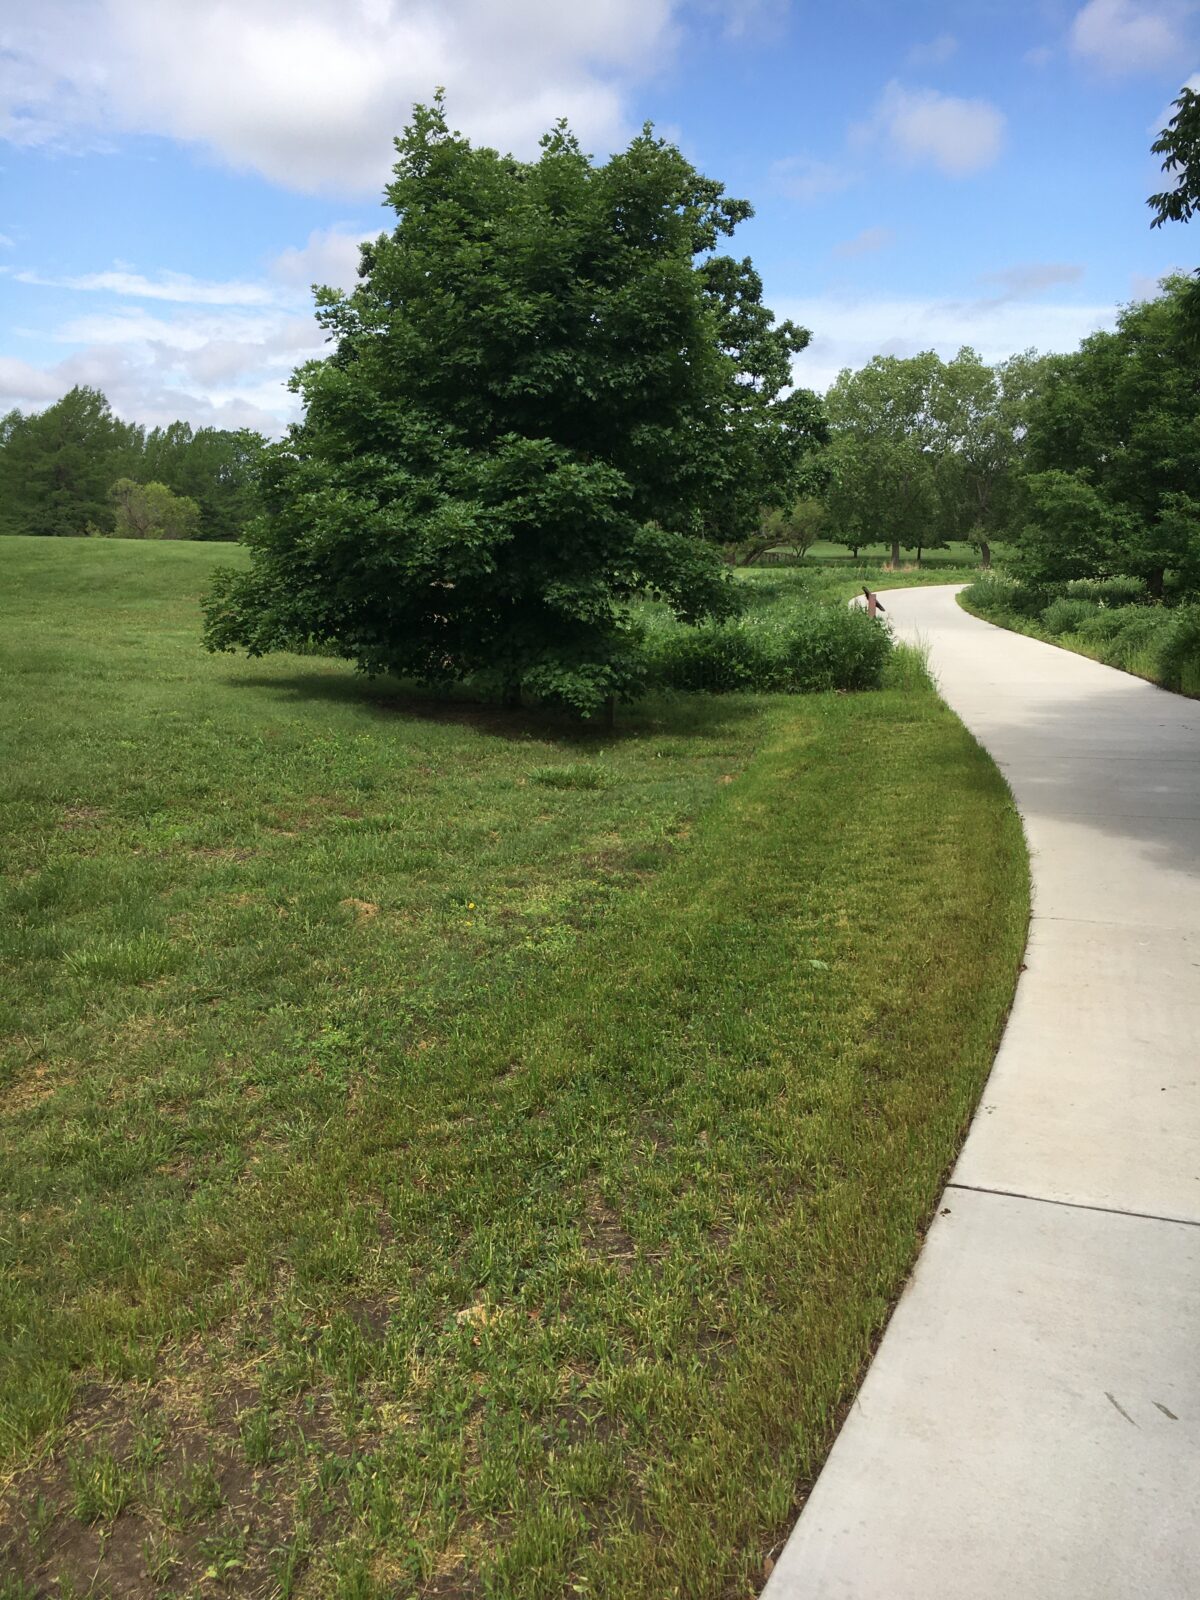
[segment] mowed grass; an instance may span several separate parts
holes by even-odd
[[[3,1596],[156,1595],[743,1597],[755,1593],[822,1457],[911,1262],[991,1061],[1025,940],[1027,878],[1019,824],[995,768],[939,702],[910,656],[873,695],[661,699],[622,713],[616,737],[365,682],[340,663],[291,656],[250,663],[200,653],[196,597],[226,549],[10,539],[0,542],[4,803],[0,1108],[0,1574]]]

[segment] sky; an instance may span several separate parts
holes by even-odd
[[[312,314],[312,283],[353,284],[359,240],[391,225],[380,194],[411,106],[445,85],[451,123],[473,139],[527,156],[561,115],[600,160],[648,120],[756,212],[728,246],[755,259],[770,307],[813,331],[794,368],[797,383],[823,390],[843,367],[932,348],[948,357],[966,343],[991,362],[1023,349],[1066,350],[1200,255],[1200,230],[1150,228],[1146,197],[1165,185],[1150,147],[1183,83],[1200,88],[1200,0],[825,0],[280,0],[0,0],[0,410],[40,408],[79,382],[101,387],[120,416],[153,426],[172,420],[277,433],[299,414],[287,375],[323,348]]]

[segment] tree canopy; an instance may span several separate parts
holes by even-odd
[[[0,420],[0,533],[69,537],[117,531],[113,485],[123,478],[139,485],[156,484],[195,503],[198,510],[186,533],[171,537],[237,539],[257,504],[256,470],[264,440],[252,430],[193,429],[186,421],[148,430],[115,417],[105,396],[96,388],[77,386],[42,411],[27,415],[15,410]]]
[[[714,541],[736,539],[757,525],[761,505],[794,499],[823,423],[815,396],[791,389],[791,357],[807,344],[807,332],[770,314],[751,263],[715,253],[750,211],[648,128],[602,166],[593,164],[564,124],[551,131],[533,163],[474,147],[448,127],[441,99],[414,110],[387,193],[397,225],[363,249],[359,285],[349,294],[318,290],[319,316],[334,345],[329,358],[302,366],[292,382],[304,398],[305,417],[268,456],[265,513],[252,532],[253,570],[222,575],[207,605],[209,647],[266,652],[304,637],[336,650],[369,672],[490,681],[511,700],[523,689],[590,715],[611,698],[637,692],[640,666],[628,601],[640,592],[657,596],[686,621],[729,613],[735,598]]]
[[[1166,279],[1161,297],[1123,308],[1115,331],[1092,334],[1076,353],[1048,358],[1046,382],[1029,416],[1027,497],[1028,513],[1019,535],[1019,569],[1033,582],[1049,582],[1093,575],[1122,574],[1143,577],[1152,595],[1161,595],[1166,572],[1173,571],[1186,589],[1200,583],[1200,379],[1184,308],[1193,288],[1188,278]]]

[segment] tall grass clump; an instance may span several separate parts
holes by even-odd
[[[647,631],[646,650],[650,679],[662,688],[707,693],[754,692],[806,693],[833,690],[861,690],[879,687],[892,647],[891,635],[884,624],[848,607],[810,604],[749,613],[730,622],[693,628],[659,627]]]

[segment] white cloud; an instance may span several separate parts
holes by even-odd
[[[248,282],[218,282],[198,280],[185,273],[164,272],[155,280],[129,270],[113,269],[108,271],[63,278],[49,278],[28,270],[14,274],[15,280],[26,284],[88,292],[106,292],[116,295],[189,304],[249,306],[270,304],[275,297],[267,286]]]
[[[1048,46],[1037,46],[1026,51],[1023,58],[1027,65],[1039,69],[1046,68],[1054,58],[1054,50]]]
[[[1114,326],[1117,306],[1095,304],[1083,305],[988,299],[957,301],[896,297],[830,295],[784,301],[774,307],[781,316],[791,317],[813,331],[812,344],[793,362],[796,383],[824,391],[843,367],[859,368],[877,354],[907,356],[932,348],[948,359],[964,344],[972,346],[990,363],[1032,346],[1044,351],[1066,351],[1076,348],[1081,339],[1099,328]]]
[[[790,198],[808,202],[840,192],[858,181],[860,174],[845,161],[835,163],[800,155],[777,160],[772,166],[771,174],[775,187]]]
[[[1070,32],[1070,45],[1075,54],[1106,72],[1116,75],[1166,68],[1179,61],[1187,48],[1185,34],[1187,16],[1196,8],[1188,3],[1143,4],[1136,0],[1089,0],[1074,18]]]
[[[205,0],[47,0],[5,30],[6,90],[0,97],[0,133],[28,144],[73,143],[126,131],[160,134],[198,143],[234,167],[252,169],[291,188],[376,191],[392,166],[391,138],[402,129],[415,99],[428,99],[438,83],[447,86],[451,118],[474,138],[527,150],[556,118],[565,114],[586,144],[609,147],[626,133],[626,95],[631,84],[673,58],[683,0],[589,0],[588,5],[566,5],[554,0],[409,0]],[[726,0],[731,27],[748,14],[743,0]]]
[[[993,302],[997,304],[1010,300],[1027,299],[1055,286],[1077,282],[1083,278],[1085,269],[1082,265],[1073,263],[1035,263],[1017,265],[984,274],[980,281],[997,285],[1000,292]]]
[[[891,246],[895,241],[895,232],[886,226],[873,226],[865,229],[852,238],[841,243],[834,247],[833,254],[841,258],[852,258],[873,253]]]
[[[937,66],[945,63],[955,55],[958,49],[958,39],[944,31],[932,40],[915,45],[908,53],[908,61],[915,66]]]
[[[313,285],[329,286],[347,291],[353,289],[358,280],[359,248],[361,243],[377,236],[377,232],[367,233],[342,226],[312,232],[303,248],[290,247],[276,256],[271,264],[272,275],[284,284],[306,289]]]
[[[988,101],[946,95],[934,89],[909,89],[894,80],[887,85],[870,120],[851,129],[851,143],[860,147],[878,145],[906,166],[930,164],[949,177],[963,177],[991,165],[1001,153],[1006,125],[1004,115]]]

